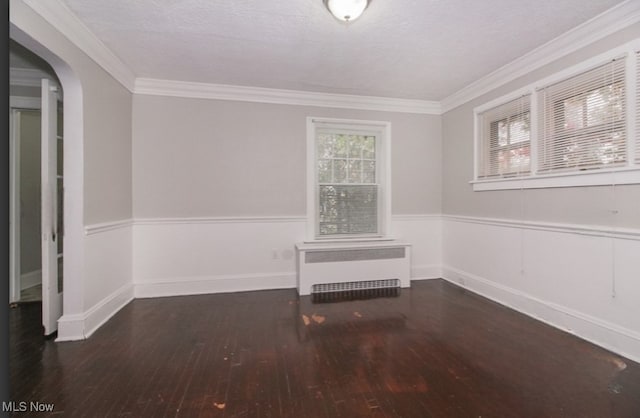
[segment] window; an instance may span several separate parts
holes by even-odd
[[[636,40],[546,78],[515,92],[474,109],[475,121],[475,170],[473,184],[474,190],[491,190],[621,184],[640,184],[640,40]]]
[[[377,122],[348,121],[328,119],[309,118],[308,149],[308,186],[311,194],[308,198],[309,235],[311,239],[380,237],[385,235],[387,223],[389,192],[388,171],[388,161],[389,127],[387,123]]]
[[[482,178],[519,176],[528,174],[530,170],[530,96],[527,95],[490,109],[482,113],[480,117],[480,126],[483,131],[481,137],[482,138],[478,177]]]
[[[538,173],[562,171],[580,171],[610,167],[624,166],[627,160],[626,139],[625,78],[625,59],[617,59],[611,62],[547,87],[541,91],[544,115],[538,165]]]

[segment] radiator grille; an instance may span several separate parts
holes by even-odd
[[[399,297],[401,292],[401,287],[395,287],[393,288],[364,289],[345,291],[321,293],[311,293],[311,299],[312,303],[332,303],[348,301],[363,300],[378,298],[382,298]]]
[[[405,258],[405,250],[404,246],[399,248],[384,248],[362,249],[334,250],[306,252],[305,263],[343,262],[348,261],[374,260]]]
[[[312,285],[311,293],[315,294],[350,291],[359,290],[386,289],[400,288],[400,279],[382,279],[380,280],[375,280],[361,281],[337,283],[330,283],[316,284]]]

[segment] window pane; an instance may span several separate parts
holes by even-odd
[[[378,232],[377,195],[377,185],[330,185],[319,187],[319,235],[331,235],[340,234],[344,235],[363,234],[372,234]]]
[[[332,182],[332,160],[323,159],[318,161],[318,183],[328,183]]]
[[[362,162],[359,160],[349,160],[348,163],[349,183],[362,183]]]
[[[483,112],[480,116],[480,120],[482,128],[478,144],[479,148],[478,169],[477,178],[522,176],[527,175],[530,170],[529,146],[530,142],[530,96],[526,95]]]
[[[498,145],[500,146],[504,146],[508,145],[508,124],[506,120],[503,120],[498,122]]]
[[[351,135],[350,138],[349,153],[349,157],[352,158],[358,159],[362,158],[363,142],[364,138],[359,135]]]
[[[334,139],[333,158],[345,158],[348,156],[349,140],[349,135],[338,134],[340,135],[334,135]]]
[[[337,159],[333,161],[333,173],[334,177],[332,182],[337,183],[347,183],[347,161],[344,159]]]
[[[364,161],[363,164],[363,177],[362,182],[365,183],[376,183],[375,172],[376,165],[375,161]]]
[[[333,143],[333,139],[332,135],[322,134],[318,134],[316,143],[317,147],[318,158],[330,158],[332,154]]]
[[[562,171],[581,171],[606,167],[621,166],[626,162],[625,83],[625,59],[617,59],[606,64],[544,88],[542,96],[544,107],[544,128],[539,147],[538,172]]]
[[[363,140],[363,158],[368,159],[375,159],[376,157],[375,146],[375,137],[373,136],[366,136]]]
[[[584,127],[583,124],[584,117],[583,114],[583,101],[579,99],[569,99],[564,101],[564,114],[565,122],[564,127],[569,130],[576,129],[580,129]]]
[[[528,112],[523,115],[520,115],[509,123],[509,143],[512,144],[524,142],[528,142],[530,138],[530,125],[529,121],[530,113]]]

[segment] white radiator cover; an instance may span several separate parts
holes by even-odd
[[[371,242],[315,243],[300,243],[296,245],[297,263],[297,288],[299,295],[309,295],[313,285],[318,284],[355,282],[362,281],[392,279],[399,279],[401,287],[410,287],[410,270],[411,266],[410,257],[410,244],[398,241],[369,241]]]

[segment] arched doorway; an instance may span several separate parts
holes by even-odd
[[[61,121],[63,129],[55,134],[64,139],[58,153],[62,157],[59,169],[51,174],[56,180],[55,191],[60,193],[61,197],[57,202],[57,206],[64,208],[60,222],[64,227],[64,239],[57,237],[57,231],[42,231],[48,240],[52,240],[55,233],[56,252],[53,261],[57,263],[58,254],[64,254],[60,267],[55,273],[62,277],[58,290],[64,290],[60,303],[61,307],[60,311],[61,317],[56,321],[58,326],[58,340],[75,339],[83,332],[73,329],[65,329],[65,323],[74,323],[73,319],[65,322],[65,318],[75,318],[83,312],[83,272],[84,254],[83,237],[84,233],[83,210],[83,133],[82,90],[79,80],[68,64],[12,23],[10,23],[10,38],[42,59],[52,68],[60,83],[65,96],[61,110],[64,116]],[[59,179],[64,181],[64,188],[58,188]],[[55,211],[50,215],[55,218]]]

